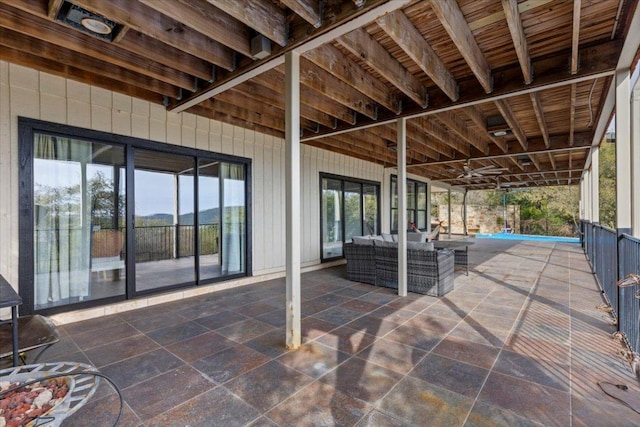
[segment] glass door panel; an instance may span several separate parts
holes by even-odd
[[[198,199],[199,243],[199,264],[200,280],[212,279],[221,276],[220,241],[221,234],[220,195],[220,162],[204,162],[199,166],[198,187],[198,191],[199,195]]]
[[[226,163],[221,163],[222,195],[222,238],[221,269],[222,275],[230,275],[243,273],[245,269],[246,239],[246,206],[245,183],[245,171],[243,165]]]
[[[122,231],[125,226],[125,188],[121,173],[124,163],[124,148],[68,138],[55,137],[36,133],[34,137],[34,165],[33,169],[34,215],[34,308],[38,310],[85,301],[124,295],[125,285],[123,247],[124,237]]]
[[[195,271],[194,250],[195,246],[193,229],[194,203],[194,159],[190,157],[137,149],[134,153],[135,171],[135,242],[136,276],[135,291],[140,292],[196,281]]]
[[[363,236],[362,222],[363,224],[361,207],[362,201],[362,196],[361,183],[344,182],[344,200],[345,222],[345,242],[351,242],[351,236]]]
[[[322,178],[322,217],[323,221],[322,228],[322,242],[323,258],[332,258],[342,256],[342,215],[341,211],[342,195],[342,183],[338,180]]]
[[[364,215],[363,215],[365,226],[365,234],[377,235],[380,234],[378,227],[378,200],[377,187],[373,185],[363,184],[363,203]]]

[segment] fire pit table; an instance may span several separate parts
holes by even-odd
[[[28,365],[9,368],[0,371],[0,381],[4,382],[25,384],[33,380],[42,382],[51,379],[63,377],[66,381],[68,391],[65,397],[45,414],[28,425],[57,427],[61,425],[64,419],[78,410],[93,396],[99,385],[100,377],[108,379],[97,371],[93,366],[85,364],[72,362],[53,362]]]

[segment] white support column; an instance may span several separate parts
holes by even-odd
[[[594,147],[592,151],[591,174],[591,206],[592,204],[591,212],[592,222],[599,223],[599,155],[599,147]]]
[[[448,226],[448,235],[449,239],[451,238],[452,222],[452,208],[451,193],[451,189],[448,189],[448,222],[447,220]]]
[[[300,238],[301,232],[300,163],[300,95],[299,87],[300,75],[300,56],[298,52],[293,51],[285,54],[285,156],[286,178],[286,348],[295,349],[301,345],[301,264],[300,257],[301,247]]]
[[[407,228],[408,228],[406,195],[407,193],[406,148],[406,118],[400,118],[397,122],[397,158],[398,176],[397,180],[398,202],[398,296],[407,296]]]
[[[579,186],[579,219],[581,220],[585,219],[584,214],[584,180],[581,176]]]
[[[432,220],[431,215],[431,191],[432,187],[431,183],[426,183],[426,190],[427,188],[426,195],[426,231],[431,232],[431,224]]]
[[[632,235],[640,239],[640,85],[637,81],[634,89],[633,89],[631,101],[631,150],[632,154],[631,159],[632,162],[631,167],[632,179],[631,184],[632,206]]]
[[[615,75],[616,81],[616,190],[616,227],[619,233],[629,233],[632,227],[631,214],[631,202],[632,198],[631,189],[631,130],[630,75],[629,68],[617,70]]]
[[[587,221],[591,221],[591,180],[590,169],[585,172],[584,176],[585,196],[585,218]]]

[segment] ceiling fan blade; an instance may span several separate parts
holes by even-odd
[[[483,171],[486,170],[495,168],[495,166],[491,165],[487,166],[484,166],[479,168],[475,168],[474,171],[477,172]]]

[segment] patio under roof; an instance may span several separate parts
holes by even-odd
[[[301,142],[387,166],[397,166],[397,118],[406,117],[407,165],[411,173],[454,186],[475,189],[515,186],[576,185],[588,163],[590,146],[599,143],[612,111],[606,102],[637,7],[637,0],[569,1],[562,0],[510,1],[408,1],[305,0],[301,1],[256,0],[244,2],[221,1],[93,0],[30,0],[17,2],[2,0],[0,6],[0,59],[77,80],[167,106],[171,112],[186,111],[279,137],[285,136],[285,53],[300,53],[300,126]],[[638,47],[626,61],[629,68]]]
[[[611,338],[610,318],[597,308],[603,299],[579,244],[479,239],[469,252],[472,266],[469,276],[457,273],[455,290],[443,298],[414,294],[401,298],[392,290],[345,280],[344,266],[303,274],[303,342],[299,351],[287,351],[282,344],[285,287],[282,279],[131,311],[60,326],[63,339],[45,354],[45,360],[91,363],[118,384],[126,401],[122,426],[209,425],[239,426],[312,425],[380,426],[503,426],[524,425],[569,426],[598,425],[637,426],[640,416],[620,402],[604,394],[597,383],[625,384],[636,397],[640,389],[626,361],[617,355],[621,345]],[[112,425],[118,412],[118,398],[104,382],[89,403],[65,421],[64,426]]]

